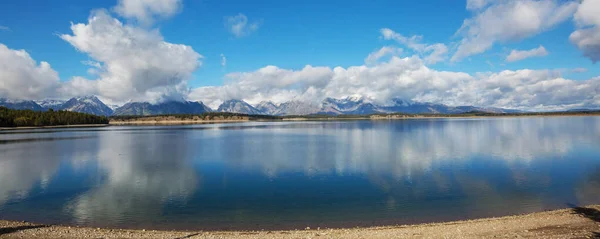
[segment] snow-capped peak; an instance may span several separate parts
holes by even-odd
[[[222,112],[240,113],[247,114],[261,114],[262,112],[249,104],[242,100],[238,100],[232,99],[224,102],[219,106],[217,111]]]
[[[343,100],[354,102],[364,101],[365,98],[361,95],[355,94],[353,95],[348,96]]]
[[[50,108],[57,109],[61,107],[66,101],[65,100],[49,99],[44,99],[46,100],[42,100],[34,101],[38,104],[44,108],[48,109]]]
[[[62,111],[63,110],[86,113],[98,115],[103,115],[108,116],[112,114],[113,110],[107,106],[95,96],[90,96],[78,97],[72,98],[64,103],[61,107]]]
[[[87,95],[89,96],[77,97],[75,98],[77,101],[82,102],[93,104],[103,103],[95,96],[93,95]]]

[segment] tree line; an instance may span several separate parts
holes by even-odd
[[[125,115],[111,116],[110,119],[120,121],[132,120],[141,119],[149,117],[173,117],[177,119],[184,120],[190,119],[199,118],[203,120],[208,120],[213,119],[217,117],[227,118],[234,117],[247,117],[251,120],[257,120],[261,119],[266,120],[278,120],[283,118],[279,116],[263,115],[251,115],[239,113],[221,112],[206,112],[201,114],[169,114],[147,115]]]
[[[60,111],[55,111],[51,109],[47,111],[19,110],[15,110],[0,106],[0,127],[13,127],[36,126],[49,126],[68,125],[91,124],[108,124],[109,122],[107,117],[75,112],[58,110]]]

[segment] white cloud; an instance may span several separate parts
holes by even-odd
[[[58,95],[65,98],[88,95],[96,95],[100,97],[103,101],[108,100],[108,101],[104,103],[110,103],[126,101],[124,100],[118,100],[116,101],[109,98],[103,97],[99,89],[98,85],[99,81],[95,80],[90,80],[82,77],[76,76],[69,81],[62,83],[58,89]],[[92,72],[96,74],[98,72]]]
[[[600,77],[584,81],[567,80],[561,77],[559,71],[543,70],[533,70],[503,71],[496,73],[484,73],[473,75],[461,72],[438,71],[427,67],[419,57],[400,58],[392,56],[390,60],[373,66],[353,66],[346,68],[339,67],[333,68],[307,66],[300,70],[281,69],[275,66],[268,66],[252,72],[233,73],[226,76],[226,85],[218,87],[202,87],[194,89],[188,97],[193,100],[201,100],[213,107],[228,99],[242,99],[254,104],[267,99],[279,103],[292,100],[298,100],[318,103],[326,97],[340,98],[351,95],[360,95],[376,103],[384,104],[396,97],[409,100],[449,104],[454,106],[469,105],[534,110],[557,110],[578,107],[600,106]]]
[[[576,12],[574,16],[575,21],[579,24],[583,26],[592,25],[600,25],[600,0],[583,0],[578,7]]]
[[[364,60],[366,64],[373,64],[377,62],[380,59],[386,56],[396,56],[401,54],[403,49],[392,46],[384,46],[378,50],[371,53]]]
[[[143,24],[148,25],[152,24],[156,18],[165,18],[169,17],[178,13],[181,8],[182,4],[181,0],[119,0],[117,6],[114,7],[114,11],[120,15],[127,18],[134,19]]]
[[[0,31],[10,31],[10,28],[9,27],[0,25]]]
[[[229,16],[225,17],[225,26],[234,36],[239,38],[240,37],[246,36],[257,30],[259,28],[259,24],[260,23],[256,22],[249,23],[248,20],[247,16],[241,13],[235,16]]]
[[[570,70],[572,71],[570,72],[577,73],[581,73],[586,72],[589,70],[586,68],[575,68]]]
[[[467,7],[466,5],[467,10],[479,10],[487,6],[493,2],[493,0],[467,0]]]
[[[129,100],[158,101],[172,99],[180,99],[188,93],[186,83],[190,76],[201,64],[200,60],[202,56],[193,50],[190,46],[165,42],[158,30],[148,30],[124,24],[112,17],[104,10],[93,11],[86,24],[82,23],[71,25],[72,35],[64,34],[59,36],[81,52],[85,53],[102,67],[97,70],[99,78],[95,80],[74,79],[73,85],[91,85],[84,88],[112,101],[121,102]],[[69,90],[68,86],[62,90]]]
[[[393,40],[408,47],[410,49],[418,53],[423,56],[426,63],[430,64],[434,64],[438,62],[444,61],[448,52],[448,48],[445,44],[439,43],[429,45],[427,44],[421,43],[422,39],[422,36],[418,36],[416,35],[409,37],[404,36],[388,28],[384,28],[380,30],[382,37],[386,40]]]
[[[438,62],[444,61],[447,57],[448,49],[445,44],[437,43],[436,44],[430,45],[425,48],[425,52],[430,52],[430,54],[424,58],[424,61],[429,64],[434,64]]]
[[[473,10],[475,15],[471,18],[464,20],[463,24],[457,32],[462,38],[456,52],[450,60],[454,62],[462,60],[463,58],[482,53],[489,49],[496,43],[515,41],[521,40],[538,34],[548,30],[571,17],[575,11],[578,5],[575,1],[560,2],[556,0],[508,0],[504,1],[495,1],[490,6],[486,0],[480,9],[475,7],[469,9]]]
[[[211,107],[215,108],[226,99],[244,99],[252,103],[257,103],[261,101],[268,100],[276,102],[283,102],[293,100],[303,100],[311,98],[322,98],[322,95],[313,95],[311,94],[323,92],[314,92],[315,89],[323,89],[334,74],[330,68],[326,67],[313,67],[309,65],[298,71],[283,69],[273,66],[267,66],[253,72],[240,72],[227,74],[225,78],[226,82],[224,86],[218,86],[200,87],[193,90],[188,98],[192,100],[201,100]]]
[[[227,62],[226,56],[224,54],[220,54],[221,60],[221,66],[224,67],[226,66]]]
[[[0,44],[0,97],[4,97],[14,99],[41,99],[54,96],[59,83],[59,77],[57,72],[51,67],[49,63],[42,61],[38,64],[25,50],[17,50],[9,49],[6,45]]]
[[[540,57],[547,56],[548,52],[544,47],[540,45],[538,48],[536,48],[529,50],[512,50],[508,56],[506,57],[506,61],[509,62],[513,62],[522,60],[527,58],[536,57]]]
[[[584,0],[578,7],[574,18],[579,28],[571,34],[569,38],[571,42],[577,46],[583,53],[587,57],[594,62],[600,61],[600,0]]]

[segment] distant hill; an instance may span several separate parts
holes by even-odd
[[[213,111],[201,102],[193,102],[187,101],[183,102],[175,101],[170,101],[162,103],[153,104],[146,102],[134,102],[128,103],[116,109],[113,113],[113,115],[142,115],[146,116],[151,115],[184,114],[200,114]]]
[[[111,108],[106,105],[95,96],[87,96],[85,97],[80,97],[72,98],[60,106],[59,110],[63,110],[75,112],[85,113],[103,116],[108,116],[112,115],[113,111]]]
[[[582,108],[578,108],[576,109],[571,109],[566,111],[569,112],[591,112],[600,111],[600,109],[596,109]]]
[[[252,115],[257,115],[266,114],[253,106],[241,100],[227,100],[220,105],[217,110],[219,112],[223,112],[238,113]]]
[[[10,109],[19,110],[25,110],[44,111],[45,109],[41,106],[35,102],[30,100],[11,100],[3,98],[0,98],[0,106],[2,106]]]

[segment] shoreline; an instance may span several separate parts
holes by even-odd
[[[591,117],[600,116],[600,114],[553,114],[531,115],[525,114],[523,115],[473,115],[439,116],[415,115],[411,116],[403,115],[377,115],[350,117],[324,117],[320,118],[302,117],[292,117],[275,120],[265,119],[251,119],[248,117],[235,117],[231,119],[227,119],[223,118],[206,120],[202,119],[186,119],[182,120],[176,119],[157,119],[153,116],[141,117],[134,120],[110,120],[108,124],[59,125],[51,126],[36,126],[14,127],[0,127],[0,131],[9,130],[45,129],[66,128],[106,127],[111,126],[129,126],[168,125],[184,125],[201,124],[224,123],[257,122],[290,122],[313,121],[342,121],[365,120],[379,121],[384,120],[403,120],[436,119],[459,119],[482,118],[511,118],[534,117],[583,117],[587,116]]]
[[[591,206],[553,210],[520,215],[438,223],[427,223],[423,224],[337,229],[307,228],[303,230],[255,231],[171,231],[115,229],[108,229],[71,226],[49,225],[0,220],[0,238],[241,238],[380,238],[404,238],[409,237],[430,238],[453,237],[478,238],[497,237],[570,238],[592,238],[600,236],[600,205],[589,205]]]
[[[600,116],[600,114],[569,114],[563,115],[559,114],[553,115],[528,115],[493,115],[485,116],[472,115],[440,116],[416,115],[412,116],[400,115],[375,115],[351,117],[313,117],[285,117],[276,120],[264,119],[237,118],[231,119],[214,119],[208,120],[190,119],[186,120],[170,119],[166,119],[156,120],[154,116],[142,117],[135,120],[111,120],[108,125],[171,125],[194,124],[226,123],[247,122],[290,122],[313,121],[342,121],[365,120],[379,121],[382,120],[401,120],[424,119],[458,119],[481,118],[504,118],[539,117],[573,117],[596,116]]]
[[[253,120],[139,120],[137,121],[110,121],[108,125],[113,125],[117,126],[124,125],[168,125],[199,124],[222,123],[248,122]]]

